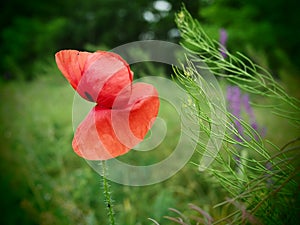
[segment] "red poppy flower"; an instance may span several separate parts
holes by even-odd
[[[81,157],[91,160],[104,160],[116,157],[127,152],[140,142],[141,142],[151,127],[152,121],[157,117],[159,106],[159,100],[157,91],[151,84],[139,83],[132,84],[133,74],[127,62],[118,55],[114,53],[101,51],[93,53],[85,52],[81,52],[74,50],[63,50],[55,54],[57,66],[76,91],[85,99],[97,103],[77,128],[72,144],[74,151]]]

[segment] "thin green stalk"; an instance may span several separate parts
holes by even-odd
[[[102,161],[102,165],[103,177],[102,176],[103,186],[104,194],[106,207],[109,220],[109,224],[111,225],[115,225],[114,211],[113,209],[111,193],[110,186],[107,179],[106,180],[107,171],[106,166],[106,162],[104,161]]]
[[[270,198],[270,196],[274,196],[276,194],[289,182],[296,176],[299,171],[299,166],[294,172],[289,175],[291,176],[288,176],[288,178],[284,180],[284,181],[278,188],[271,192],[260,201],[251,211],[252,214],[254,214],[258,209],[266,200]]]

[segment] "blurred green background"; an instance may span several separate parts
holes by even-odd
[[[232,52],[240,51],[257,63],[268,69],[290,94],[299,97],[300,40],[298,8],[298,2],[294,0],[287,1],[281,0],[266,1],[252,0],[224,0],[216,1],[210,0],[162,1],[140,0],[131,2],[119,0],[54,0],[50,1],[34,0],[6,0],[0,2],[0,33],[1,37],[0,48],[1,57],[0,64],[0,116],[1,120],[0,135],[1,150],[0,155],[1,176],[0,181],[1,209],[0,224],[105,224],[106,216],[99,176],[80,158],[72,152],[71,141],[73,136],[72,121],[72,104],[74,92],[70,86],[57,69],[54,60],[54,54],[61,49],[96,50],[107,50],[132,41],[151,39],[167,40],[178,43],[180,37],[174,22],[174,13],[179,11],[183,3],[192,15],[201,22],[209,35],[218,41],[219,31],[223,27],[228,33],[227,49]],[[200,204],[207,210],[224,198],[221,189],[213,187],[207,175],[198,173],[195,166],[188,164],[183,170],[167,181],[147,187],[128,187],[113,183],[112,187],[119,224],[149,224],[148,217],[153,217],[164,224],[169,224],[162,217],[169,214],[168,208],[172,207],[185,211],[188,203]],[[257,117],[261,125],[267,129],[267,138],[280,146],[297,135],[291,125],[270,116],[267,110],[256,110]],[[168,133],[164,143],[157,152],[158,158],[171,151],[176,144],[176,136],[181,131],[177,123],[178,119],[166,105],[162,105],[160,111],[161,117],[168,118]],[[145,64],[147,66],[137,68],[140,72],[139,76],[150,74],[169,76],[171,72],[155,65]],[[216,217],[227,212],[216,212]],[[196,154],[194,161],[199,161]]]

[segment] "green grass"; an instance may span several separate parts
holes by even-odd
[[[107,220],[101,187],[101,177],[89,167],[87,163],[72,151],[71,144],[73,135],[72,120],[72,104],[74,92],[67,82],[59,74],[52,74],[29,83],[12,82],[1,85],[1,117],[2,121],[1,132],[1,163],[2,171],[1,180],[3,191],[1,196],[6,197],[6,202],[2,206],[7,215],[1,219],[5,223],[40,224],[103,224]],[[113,183],[112,187],[118,221],[122,221],[126,224],[148,224],[147,217],[154,217],[159,220],[163,215],[167,214],[168,207],[175,207],[176,203],[175,197],[178,191],[183,192],[180,179],[174,178],[166,182],[148,187],[128,187]],[[179,132],[178,128],[174,130],[170,129],[167,135],[169,142],[165,142],[156,152],[156,159],[159,160],[167,153],[162,150],[169,148],[168,153],[175,144],[174,133]],[[141,158],[137,157],[143,161],[134,160],[134,152],[139,155],[137,151],[131,151],[126,160],[132,160],[144,165],[152,157]],[[169,120],[168,126],[176,126],[175,116],[173,121]],[[16,208],[19,213],[19,217],[14,216]]]
[[[73,137],[72,118],[72,104],[74,92],[70,86],[57,71],[54,70],[30,83],[14,82],[0,84],[0,97],[1,103],[0,112],[1,120],[0,135],[1,151],[0,155],[1,181],[1,212],[5,215],[0,217],[1,224],[40,224],[45,225],[66,224],[106,224],[107,219],[101,182],[101,178],[84,160],[80,158],[72,151],[71,142]],[[188,163],[183,169],[174,176],[164,182],[144,187],[130,187],[112,183],[112,189],[117,221],[121,224],[152,224],[147,218],[151,217],[164,224],[174,224],[162,217],[166,215],[175,215],[168,211],[169,206],[185,212],[188,208],[188,203],[194,203],[209,211],[213,205],[225,199],[224,191],[205,173],[199,173],[196,167]],[[143,158],[140,152],[131,151],[123,160],[143,165],[154,162],[151,160],[160,160],[168,155],[176,144],[176,136],[181,131],[178,127],[178,118],[168,104],[161,104],[160,115],[167,119],[168,131],[166,139],[150,156]],[[267,128],[267,137],[280,146],[290,139],[299,136],[299,130],[284,120],[274,119],[269,114],[268,110],[257,109],[256,112],[259,123]],[[225,212],[216,210],[214,217],[221,217]],[[195,154],[193,159],[197,164],[199,155]]]

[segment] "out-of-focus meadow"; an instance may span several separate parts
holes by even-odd
[[[100,176],[72,151],[71,142],[73,137],[72,116],[72,107],[74,91],[58,70],[54,61],[54,54],[61,49],[96,50],[107,50],[132,41],[151,39],[167,40],[178,43],[180,36],[174,21],[174,14],[180,10],[183,2],[172,0],[164,1],[149,1],[143,0],[132,2],[118,0],[110,1],[78,1],[66,0],[41,1],[35,0],[24,1],[15,0],[1,2],[0,83],[0,116],[1,120],[0,133],[0,166],[1,224],[52,224],[105,224],[107,218]],[[241,2],[237,0],[217,1],[198,0],[200,1],[183,1],[190,12],[203,26],[211,37],[218,40],[220,28],[226,29],[228,34],[227,47],[230,52],[240,51],[271,72],[276,80],[293,96],[300,98],[299,85],[300,54],[298,43],[300,39],[298,29],[300,22],[297,13],[297,1],[245,1]],[[192,162],[199,163],[199,154],[195,153],[191,160],[185,167],[174,176],[164,182],[144,187],[132,187],[111,183],[117,221],[121,224],[150,224],[149,217],[154,218],[162,224],[173,224],[162,217],[173,214],[167,208],[175,208],[184,213],[188,208],[188,204],[193,203],[208,211],[217,203],[225,199],[222,188],[214,184],[206,173],[200,173]],[[280,147],[300,135],[299,128],[285,120],[269,114],[269,109],[255,108],[254,112],[259,126],[265,128],[265,137]],[[180,130],[177,113],[167,104],[161,104],[160,117],[165,118],[167,125],[167,137],[153,155],[158,161],[170,154],[177,143]],[[145,75],[154,75],[170,77],[172,71],[168,68],[148,63],[143,66],[135,65],[132,69],[137,77]],[[145,165],[149,164],[149,158],[143,158],[140,154],[135,160],[135,151],[131,151],[125,159],[134,161],[138,164]],[[215,210],[213,218],[221,218],[227,212]]]

